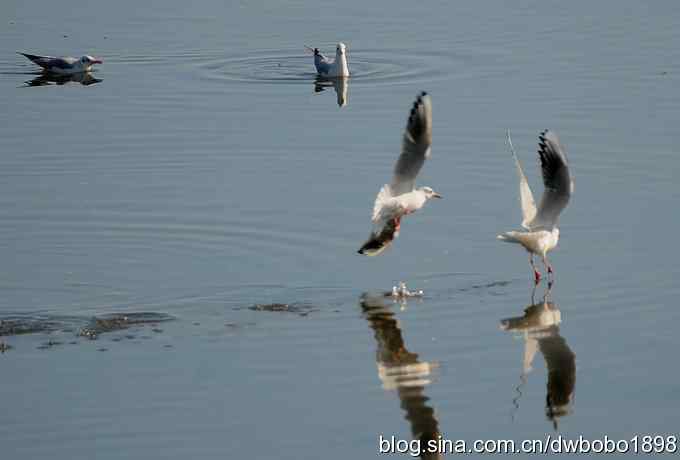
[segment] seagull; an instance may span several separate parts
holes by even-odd
[[[85,55],[80,58],[68,57],[59,57],[41,56],[19,52],[17,53],[24,56],[34,63],[41,67],[46,71],[51,73],[65,75],[85,72],[89,72],[94,64],[102,64],[103,61],[88,55]]]
[[[350,77],[346,54],[346,47],[344,43],[338,43],[336,46],[336,51],[335,60],[332,61],[320,53],[319,49],[307,47],[307,49],[313,52],[314,58],[314,64],[318,74],[323,77],[342,78]]]
[[[380,190],[376,198],[372,215],[372,220],[374,227],[368,240],[357,252],[369,256],[375,256],[381,253],[399,234],[401,218],[422,208],[429,199],[443,197],[429,187],[423,187],[415,188],[415,180],[426,159],[430,156],[432,135],[432,122],[431,97],[425,92],[421,92],[418,96],[411,109],[406,128],[403,136],[401,154],[395,166],[391,184],[385,184]]]
[[[545,130],[540,133],[538,150],[545,189],[538,208],[536,207],[533,196],[526,177],[512,144],[509,131],[507,133],[507,140],[516,165],[520,181],[520,198],[523,218],[521,226],[527,231],[511,231],[496,236],[499,240],[521,244],[529,253],[529,261],[534,272],[535,283],[540,282],[541,275],[536,269],[533,258],[534,254],[541,256],[548,273],[549,281],[554,268],[547,262],[547,253],[556,247],[559,239],[559,230],[557,226],[560,213],[567,205],[573,192],[573,182],[569,170],[566,154],[556,134],[549,130]]]

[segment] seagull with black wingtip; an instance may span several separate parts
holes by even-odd
[[[566,153],[561,145],[557,136],[553,131],[545,130],[540,133],[538,153],[540,160],[544,185],[545,189],[538,208],[536,207],[532,193],[521,165],[512,145],[509,130],[507,134],[507,140],[516,165],[520,181],[520,198],[523,218],[522,225],[527,231],[511,231],[498,235],[497,238],[503,241],[521,244],[529,253],[529,261],[534,272],[534,280],[537,284],[542,277],[534,265],[533,254],[541,256],[548,273],[548,279],[553,273],[553,269],[547,259],[547,253],[555,248],[558,242],[560,233],[557,226],[560,214],[567,205],[573,192],[573,183],[568,164]]]
[[[395,166],[392,181],[381,188],[376,198],[372,215],[372,220],[374,227],[368,240],[357,252],[369,256],[378,255],[387,248],[399,234],[402,217],[421,209],[431,198],[443,198],[429,186],[415,188],[415,180],[426,159],[430,157],[432,137],[432,118],[431,97],[425,92],[421,92],[418,96],[411,109],[405,131],[403,135],[401,154]]]

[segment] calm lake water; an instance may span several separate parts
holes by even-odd
[[[370,458],[378,456],[378,436],[466,439],[544,439],[546,435],[625,438],[647,434],[678,435],[680,398],[678,248],[680,84],[680,5],[676,2],[429,2],[178,2],[8,1],[0,2],[0,332],[0,342],[13,348],[0,355],[3,402],[0,418],[1,455],[9,459]],[[495,241],[496,233],[520,227],[517,176],[504,140],[507,127],[537,195],[542,188],[535,154],[539,130],[554,128],[567,149],[575,182],[573,199],[561,218],[561,243],[551,257],[558,278],[550,294],[542,283],[532,297],[531,272],[522,249]],[[378,259],[355,254],[369,233],[373,197],[391,175],[410,105],[421,89],[433,95],[433,153],[418,179],[445,196],[404,221],[400,238]],[[30,86],[36,68],[15,51],[57,55],[92,54],[105,60],[88,83]],[[316,84],[312,60],[302,45],[317,46],[330,55],[337,40],[347,43],[352,77],[344,87]],[[403,280],[425,297],[402,305],[376,295]]]

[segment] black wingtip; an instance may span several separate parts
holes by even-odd
[[[411,115],[413,115],[418,108],[419,106],[423,104],[423,98],[427,96],[429,94],[425,91],[421,91],[417,96],[416,100],[414,101],[413,106],[411,111]]]
[[[364,252],[363,248],[358,250],[357,251],[358,254],[362,254],[363,256]]]
[[[544,153],[547,146],[547,141],[546,136],[549,131],[549,129],[545,129],[540,132],[539,137],[539,147],[538,151],[540,155],[541,154]]]

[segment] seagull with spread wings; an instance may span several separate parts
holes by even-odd
[[[422,92],[417,98],[411,110],[403,137],[401,154],[394,169],[394,174],[390,184],[385,184],[378,193],[373,209],[372,220],[374,227],[368,240],[357,252],[369,256],[379,255],[398,235],[400,228],[401,218],[422,208],[429,199],[442,197],[430,187],[423,187],[415,188],[415,180],[426,159],[430,156],[432,136],[432,119],[431,98],[426,92]]]
[[[538,208],[536,207],[533,196],[526,177],[512,144],[509,131],[507,133],[507,140],[516,165],[520,181],[520,198],[523,218],[521,226],[527,231],[511,231],[496,236],[503,241],[521,244],[529,253],[529,261],[534,272],[534,278],[536,283],[540,282],[541,276],[534,265],[533,254],[540,255],[550,277],[553,272],[552,266],[547,262],[547,253],[556,247],[559,239],[559,230],[557,226],[560,214],[567,205],[573,191],[573,182],[569,169],[566,153],[560,143],[556,134],[549,130],[545,130],[539,134],[539,144],[538,153],[540,160],[545,189]]]

